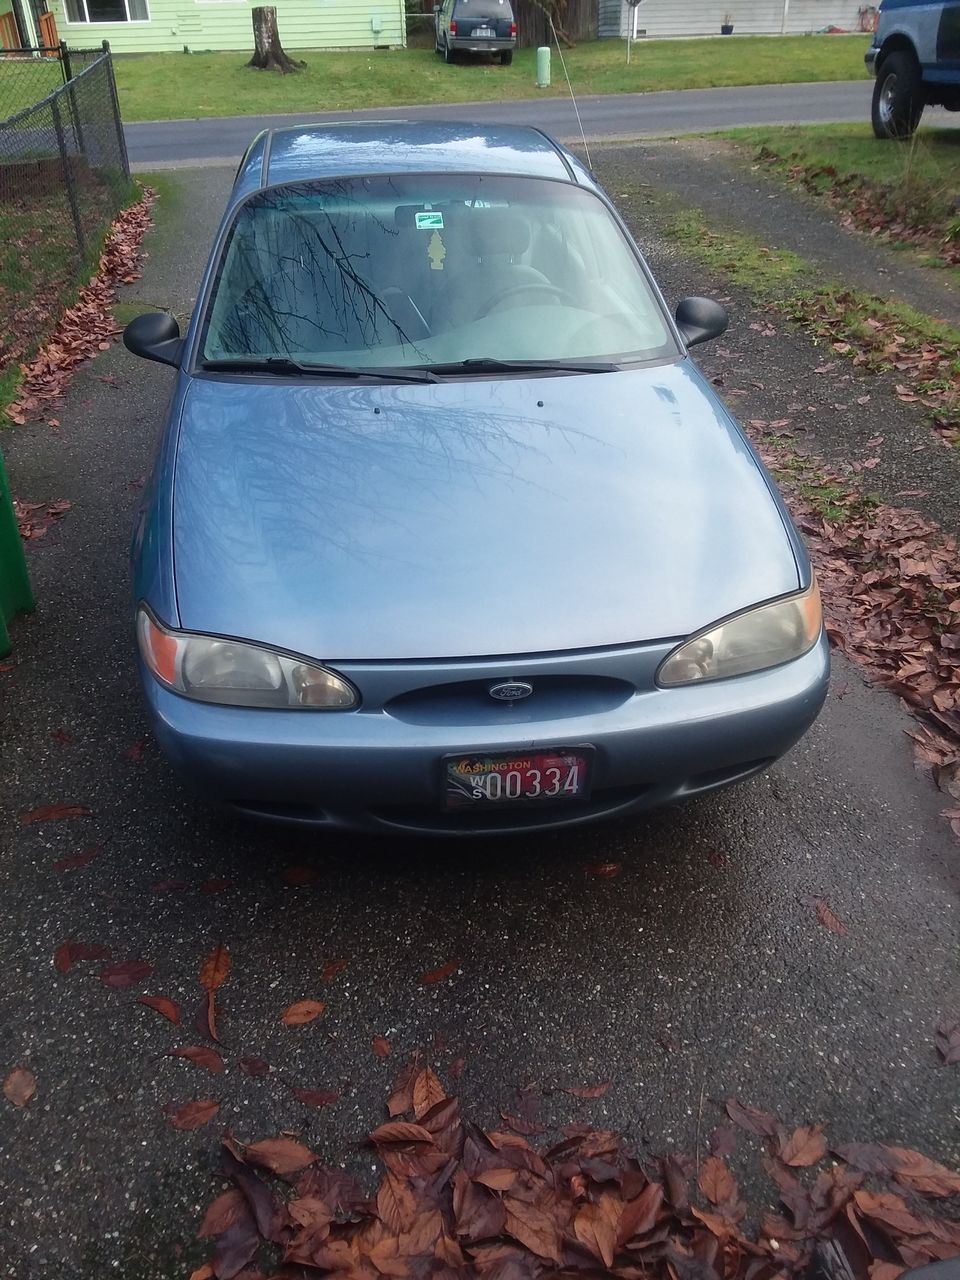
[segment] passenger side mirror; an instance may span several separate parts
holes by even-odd
[[[712,299],[700,297],[688,297],[680,302],[676,311],[676,323],[687,347],[717,338],[725,332],[729,322],[728,314],[722,306]]]
[[[148,312],[137,317],[128,323],[123,332],[123,341],[126,348],[134,354],[150,360],[175,366],[179,365],[183,346],[178,323],[174,317],[165,312]]]

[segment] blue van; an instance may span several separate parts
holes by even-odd
[[[905,139],[913,135],[926,105],[939,105],[953,111],[960,110],[960,0],[943,0],[939,4],[925,0],[882,0],[878,25],[873,42],[866,55],[866,63],[876,76],[872,108],[872,122],[875,135],[882,139]]]

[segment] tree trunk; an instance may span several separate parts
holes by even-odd
[[[252,18],[255,46],[255,52],[247,65],[256,69],[267,70],[276,70],[283,74],[294,72],[306,67],[306,63],[289,57],[281,47],[277,21],[277,9],[272,7],[253,7]]]

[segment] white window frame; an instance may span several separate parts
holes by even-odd
[[[66,0],[63,0],[63,13],[66,26],[82,27],[92,25],[102,26],[107,25],[118,25],[122,23],[132,25],[148,25],[152,20],[150,9],[150,0],[144,0],[147,10],[147,17],[143,19],[131,19],[129,15],[129,5],[128,0],[123,0],[123,5],[126,16],[125,21],[121,19],[104,19],[90,20],[87,0],[77,0],[86,17],[80,22],[74,21],[69,18]]]

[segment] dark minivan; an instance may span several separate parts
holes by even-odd
[[[448,63],[453,61],[458,53],[498,53],[502,66],[511,64],[517,41],[517,26],[510,0],[445,0],[434,6],[436,25],[436,50]]]

